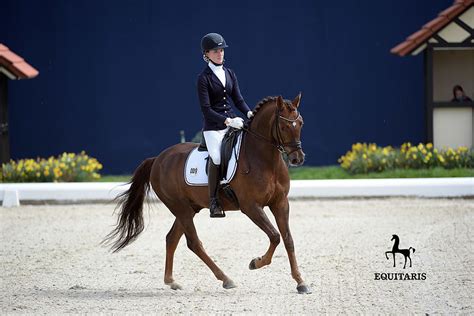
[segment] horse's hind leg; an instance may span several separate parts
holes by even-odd
[[[189,216],[188,214],[182,213],[177,215],[180,217],[178,219],[181,224],[185,234],[188,248],[194,252],[212,271],[218,280],[222,280],[224,289],[228,289],[236,287],[234,283],[214,262],[207,254],[204,249],[201,242],[198,237],[193,220],[193,216]],[[176,215],[178,213],[173,213]]]
[[[297,289],[298,293],[305,293],[310,294],[311,290],[309,286],[307,286],[302,277],[299,271],[298,267],[295,253],[294,244],[290,230],[289,225],[289,204],[287,199],[280,200],[280,202],[270,206],[275,218],[286,248],[290,264],[292,276],[297,283]]]
[[[175,282],[173,278],[173,264],[174,254],[180,239],[184,232],[184,231],[179,221],[176,219],[172,227],[166,237],[166,259],[165,268],[164,283],[170,286],[174,290],[182,289],[180,285]]]

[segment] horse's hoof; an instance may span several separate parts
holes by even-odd
[[[256,265],[256,262],[259,260],[261,260],[261,257],[256,258],[252,259],[249,265],[249,269],[252,270],[258,269]]]
[[[309,286],[308,286],[304,283],[303,283],[297,286],[298,295],[299,294],[311,294],[312,292]]]
[[[173,282],[169,284],[168,284],[172,290],[182,290],[182,287],[178,284],[174,282]]]
[[[229,279],[223,282],[223,288],[227,289],[231,289],[236,287],[236,286],[232,280]]]

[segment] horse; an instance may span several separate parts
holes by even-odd
[[[415,248],[411,247],[408,248],[410,249],[399,249],[399,237],[396,235],[392,235],[392,239],[390,240],[395,240],[392,249],[392,251],[386,251],[385,254],[387,260],[389,259],[387,254],[392,252],[393,256],[394,266],[392,267],[395,267],[395,253],[400,253],[404,255],[405,263],[403,269],[405,269],[407,260],[407,257],[410,261],[410,267],[412,267],[412,261],[410,255],[410,250],[413,249],[413,253],[415,252]]]
[[[292,101],[285,100],[280,96],[266,97],[259,102],[253,111],[254,115],[244,127],[240,158],[235,175],[230,184],[238,200],[238,206],[231,198],[221,195],[221,204],[224,211],[239,210],[245,214],[268,236],[270,244],[264,255],[251,260],[249,267],[252,270],[261,268],[270,264],[275,250],[282,238],[288,255],[292,277],[296,281],[298,293],[311,293],[311,289],[304,281],[298,268],[293,239],[289,225],[289,206],[288,195],[290,184],[288,165],[297,166],[304,164],[304,155],[300,139],[303,118],[299,112],[301,92]],[[225,289],[235,288],[235,284],[215,263],[208,255],[204,249],[196,231],[193,219],[198,212],[209,205],[208,186],[191,186],[186,184],[183,173],[187,156],[198,145],[194,143],[180,143],[167,148],[157,156],[144,160],[133,173],[129,189],[118,196],[118,217],[116,227],[104,238],[103,243],[110,246],[113,252],[119,251],[135,240],[144,229],[143,212],[143,202],[151,187],[158,197],[176,218],[166,237],[166,254],[164,283],[175,290],[183,288],[173,279],[173,257],[179,241],[184,233],[189,248],[207,265]],[[265,206],[269,207],[275,218],[279,231],[276,230],[263,210]],[[288,161],[283,160],[282,153],[286,153]]]

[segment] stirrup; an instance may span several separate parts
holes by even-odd
[[[213,218],[225,217],[226,216],[224,211],[220,205],[218,200],[216,198],[212,198],[210,202],[210,208],[209,206],[210,212],[210,217]]]

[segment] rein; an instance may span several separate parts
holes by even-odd
[[[294,124],[301,116],[298,111],[298,116],[294,119],[290,119],[280,115],[280,111],[277,106],[276,113],[276,118],[274,122],[273,129],[276,130],[276,143],[273,139],[269,139],[257,133],[252,131],[248,127],[243,127],[243,130],[254,136],[263,140],[277,148],[282,154],[290,155],[292,153],[298,150],[302,149],[302,145],[301,141],[289,142],[283,142],[281,134],[281,131],[279,127],[280,119],[285,120]],[[285,147],[293,148],[293,150],[286,152]]]

